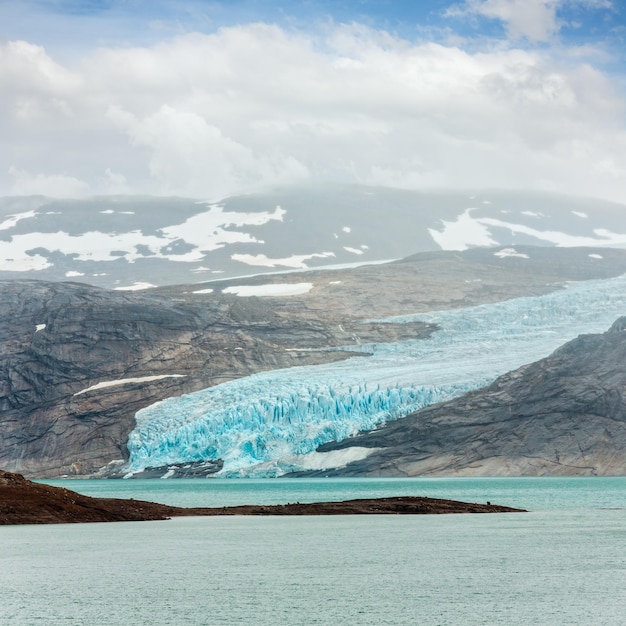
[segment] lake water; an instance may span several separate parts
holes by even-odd
[[[132,497],[188,506],[217,506],[245,503],[299,502],[391,495],[423,495],[512,505],[530,509],[530,513],[491,515],[216,518],[184,518],[161,522],[0,527],[0,624],[434,624],[580,624],[626,624],[626,478],[399,479],[67,481],[62,485],[90,495]]]

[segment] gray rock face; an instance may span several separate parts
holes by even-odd
[[[341,359],[341,352],[286,351],[286,345],[334,345],[333,335],[320,323],[315,324],[302,317],[290,319],[276,315],[261,301],[251,308],[235,297],[188,302],[164,297],[117,293],[76,283],[0,282],[0,467],[35,475],[82,474],[92,472],[103,465],[126,456],[125,443],[138,409],[172,395],[177,395],[260,370]],[[90,390],[93,385],[113,382],[118,384]]]
[[[137,410],[170,396],[194,391],[263,370],[320,363],[346,358],[346,353],[335,349],[343,345],[424,337],[433,330],[425,324],[383,324],[363,321],[413,312],[466,306],[552,291],[567,281],[614,276],[626,272],[626,250],[517,248],[520,256],[499,255],[499,249],[425,253],[394,263],[339,270],[267,276],[210,283],[211,293],[201,293],[207,285],[181,285],[141,292],[118,292],[76,283],[54,283],[35,281],[0,281],[0,468],[34,477],[93,474],[108,466],[111,472],[127,457],[126,443]],[[395,464],[395,446],[416,440],[412,432],[422,423],[403,420],[371,435],[363,445],[378,447],[378,438],[389,431],[388,455],[371,456],[371,465],[347,469],[356,473],[413,473],[470,471],[476,459],[495,458],[499,468],[509,462],[511,473],[526,471],[520,456],[492,457],[488,452],[513,423],[494,405],[489,414],[496,435],[480,440],[481,425],[474,428],[478,440],[464,438],[465,426],[460,426],[457,434],[448,439],[446,421],[428,426],[440,441],[442,457],[432,441],[416,458],[408,447],[403,453],[414,465]],[[309,292],[291,297],[240,297],[224,293],[231,286],[311,282]],[[563,452],[556,463],[566,472],[570,457]],[[197,475],[197,468],[178,468],[175,475]],[[497,473],[483,464],[483,473]],[[155,475],[170,472],[169,468],[161,468]],[[545,457],[555,459],[553,449]],[[529,403],[522,397],[520,407]]]
[[[320,451],[336,450],[352,446],[372,447],[378,450],[364,460],[325,474],[351,476],[361,475],[390,476],[445,475],[483,476],[530,475],[626,475],[626,317],[622,317],[604,334],[582,336],[568,343],[547,358],[502,376],[490,386],[451,401],[432,406],[370,432],[340,443],[323,446]]]

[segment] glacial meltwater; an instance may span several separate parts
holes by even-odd
[[[331,500],[390,495],[419,495],[504,504],[529,509],[529,513],[413,516],[368,516],[185,518],[156,522],[0,527],[0,625],[180,625],[184,624],[309,625],[532,625],[623,625],[626,596],[626,478],[567,478],[343,479],[67,481],[54,482],[89,495],[131,497],[192,506]]]
[[[309,453],[328,441],[343,439],[359,431],[371,429],[381,423],[489,383],[499,375],[546,356],[579,334],[605,332],[619,316],[626,314],[626,276],[614,279],[583,282],[541,297],[528,297],[462,309],[392,318],[395,322],[421,320],[437,324],[439,329],[429,339],[346,347],[370,355],[325,365],[300,367],[257,374],[187,395],[166,399],[136,413],[137,426],[129,437],[130,471],[169,464],[221,458],[224,462],[223,476],[275,476],[298,469],[323,469],[325,461],[335,466],[352,460]]]

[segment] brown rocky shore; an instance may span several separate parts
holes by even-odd
[[[251,505],[215,508],[182,508],[145,501],[88,497],[66,489],[31,482],[20,475],[0,470],[0,525],[31,524],[164,520],[173,517],[194,516],[259,515],[343,515],[368,514],[426,514],[519,512],[523,510],[489,504],[478,504],[419,497],[396,497],[376,499],[365,499],[335,502],[275,505]]]

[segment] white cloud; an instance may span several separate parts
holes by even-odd
[[[231,193],[278,182],[298,182],[307,176],[306,168],[292,157],[280,156],[273,159],[265,155],[257,156],[251,148],[225,136],[220,128],[208,123],[204,117],[192,111],[177,109],[164,104],[156,112],[141,119],[120,109],[113,108],[109,110],[109,118],[119,124],[128,135],[132,145],[148,149],[150,174],[157,180],[161,181],[160,191],[164,193],[182,193],[198,197],[209,192],[213,198],[221,198]]]
[[[433,43],[415,43],[360,26],[329,26],[325,34],[314,36],[269,25],[257,24],[225,28],[209,35],[195,34],[180,36],[151,47],[102,48],[66,67],[49,57],[43,49],[26,42],[0,42],[0,131],[4,149],[0,153],[0,193],[47,193],[71,195],[132,192],[188,195],[212,199],[251,189],[284,183],[337,180],[417,188],[426,186],[542,188],[625,200],[626,140],[624,95],[617,92],[610,77],[592,65],[592,58],[569,55],[562,48],[553,57],[550,48],[532,50],[500,45],[475,51]],[[481,3],[473,0],[461,9],[489,11],[525,36],[544,37],[559,27],[554,2],[489,0]]]
[[[14,181],[11,193],[14,195],[43,195],[62,198],[69,198],[85,196],[88,192],[89,188],[88,184],[74,177],[62,174],[32,174],[24,170],[11,166],[8,173],[13,177]]]
[[[127,183],[126,177],[122,174],[114,171],[110,168],[106,168],[103,183],[104,188],[107,194],[127,194],[132,192],[132,190]]]
[[[79,88],[80,80],[75,74],[58,64],[47,55],[43,47],[24,41],[4,41],[0,47],[0,87],[18,87],[22,94],[31,93],[44,93],[53,95],[66,94]]]
[[[577,5],[592,8],[611,8],[613,3],[608,0],[465,0],[464,4],[451,6],[445,13],[448,17],[459,17],[475,15],[500,20],[505,26],[508,36],[514,39],[525,38],[531,41],[544,42],[549,40],[556,35],[565,23],[559,16],[558,11],[568,5]]]
[[[510,37],[515,38],[525,37],[533,41],[548,41],[559,29],[556,11],[558,6],[564,0],[466,0],[465,5],[447,10],[447,14],[451,16],[476,15],[500,20],[504,23]]]

